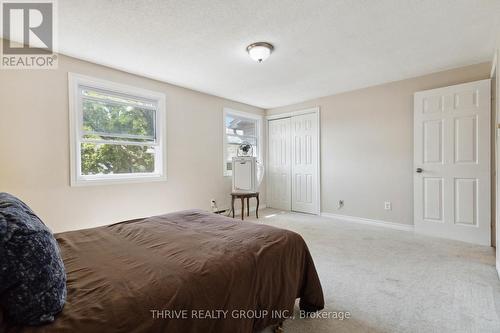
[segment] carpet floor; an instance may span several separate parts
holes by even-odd
[[[252,221],[292,230],[302,235],[312,253],[325,295],[325,311],[350,312],[350,319],[290,319],[284,322],[285,333],[307,332],[500,332],[500,283],[495,267],[494,248],[423,236],[409,232],[340,221],[329,218],[264,209],[258,221],[251,217]]]

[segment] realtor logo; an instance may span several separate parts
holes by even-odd
[[[46,0],[42,1],[32,0],[28,2],[24,1],[5,0],[1,1],[2,37],[2,48],[1,69],[48,69],[57,67],[57,57],[55,53],[55,0]]]

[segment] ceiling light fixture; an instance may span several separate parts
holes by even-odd
[[[258,62],[260,63],[267,59],[271,54],[275,47],[271,44],[266,42],[255,42],[257,43],[250,44],[246,49],[249,55],[253,60]]]

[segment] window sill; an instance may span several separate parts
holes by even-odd
[[[80,176],[75,179],[71,179],[71,187],[97,186],[104,185],[126,184],[135,183],[139,183],[158,182],[167,181],[167,177],[165,175],[153,174],[149,174],[145,175],[117,175],[110,177],[92,177]]]

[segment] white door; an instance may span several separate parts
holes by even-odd
[[[414,93],[414,220],[416,232],[490,246],[490,185],[490,79]]]
[[[284,119],[270,120],[268,123],[268,185],[268,206],[273,208],[285,210],[291,210],[291,175],[290,132],[290,117]]]
[[[291,117],[291,124],[292,180],[292,210],[295,211],[316,214],[320,214],[319,191],[319,125],[319,113],[309,113]]]

